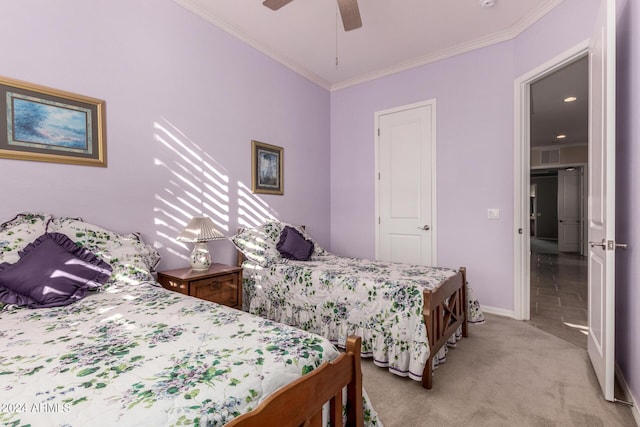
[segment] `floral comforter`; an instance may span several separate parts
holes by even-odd
[[[386,367],[393,373],[420,381],[430,352],[422,310],[424,289],[435,289],[445,280],[455,274],[456,270],[342,257],[327,253],[321,256],[315,256],[309,261],[290,261],[274,263],[266,268],[248,261],[244,263],[244,298],[245,310],[257,315],[301,328],[321,335],[342,346],[349,334],[362,336],[362,356],[372,357],[376,365]],[[483,314],[471,288],[467,285],[469,323],[480,323],[484,321]],[[447,349],[445,345],[434,359],[434,366],[444,360]],[[448,344],[454,345],[461,335],[460,329]]]
[[[232,418],[255,407],[273,391],[339,355],[334,346],[321,337],[236,310],[162,289],[150,283],[110,285],[103,291],[68,306],[35,310],[6,308],[0,312],[0,425],[17,426],[29,425],[74,426],[134,426],[221,425]],[[366,404],[367,425],[379,425],[375,412]]]

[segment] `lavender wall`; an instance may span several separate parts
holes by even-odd
[[[504,43],[333,93],[331,106],[332,134],[331,158],[332,248],[336,253],[374,258],[375,203],[374,180],[374,112],[433,98],[437,99],[437,207],[438,261],[440,265],[467,266],[470,280],[481,293],[482,301],[494,306],[500,306],[501,292],[513,295],[512,270],[502,267],[513,264],[512,245],[495,245],[494,242],[510,242],[513,223],[512,182],[504,176],[512,176],[513,100],[513,76],[511,43]],[[486,220],[487,208],[500,208],[501,220]],[[477,162],[486,157],[490,162]],[[483,287],[479,283],[492,284]]]
[[[9,219],[19,211],[44,211],[59,215],[82,216],[88,221],[120,232],[141,231],[145,240],[158,247],[163,257],[161,269],[186,266],[185,256],[190,251],[173,240],[189,217],[200,212],[201,180],[207,181],[204,210],[229,234],[241,223],[253,224],[269,214],[293,223],[305,223],[322,245],[329,246],[329,93],[169,0],[145,0],[105,2],[31,0],[27,2],[1,2],[0,11],[3,22],[0,31],[3,47],[0,75],[106,100],[107,114],[108,168],[100,168],[0,159],[1,195],[0,220]],[[250,193],[250,141],[254,139],[285,147],[285,196],[257,196]],[[229,242],[214,242],[209,244],[219,262],[235,262],[235,255]]]
[[[514,310],[513,255],[514,223],[513,219],[514,121],[514,80],[588,38],[600,0],[567,0],[515,39],[335,92],[331,96],[331,241],[334,252],[352,256],[375,257],[374,112],[429,99],[437,99],[437,252],[439,265],[467,266],[470,280],[482,304],[508,313]],[[500,220],[487,220],[487,208],[500,208]]]
[[[627,0],[618,0],[617,41],[617,166],[616,189],[617,193],[616,214],[616,241],[629,243],[629,249],[616,252],[616,361],[636,401],[635,416],[640,422],[640,413],[636,406],[640,401],[640,313],[640,287],[637,282],[640,275],[640,257],[637,245],[640,240],[640,177],[638,166],[640,162],[640,148],[638,144],[640,137],[640,86],[638,78],[640,74],[640,8],[637,1]]]

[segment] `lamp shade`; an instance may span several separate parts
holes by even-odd
[[[193,217],[185,228],[179,235],[177,238],[178,241],[187,242],[204,242],[212,240],[216,240],[226,238],[223,234],[215,228],[213,221],[207,217]]]

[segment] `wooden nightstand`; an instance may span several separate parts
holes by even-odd
[[[242,268],[215,263],[210,266],[208,270],[193,270],[190,268],[186,268],[164,271],[158,273],[158,281],[164,288],[187,295],[214,302],[234,308],[238,309],[242,309]]]

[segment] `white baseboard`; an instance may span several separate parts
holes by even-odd
[[[481,310],[485,313],[494,314],[506,317],[514,318],[515,320],[515,312],[513,311],[492,307],[481,305]]]
[[[640,426],[640,409],[638,405],[638,400],[633,395],[617,363],[615,369],[616,373],[616,377],[619,383],[623,390],[624,394],[624,399],[629,402],[633,403],[631,409],[636,425]]]

